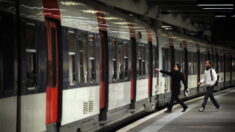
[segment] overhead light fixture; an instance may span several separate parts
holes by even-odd
[[[234,6],[234,4],[197,4],[197,6],[216,6],[216,7],[220,6],[224,7],[225,6]]]
[[[231,17],[235,18],[235,15],[231,15]]]
[[[233,10],[235,8],[218,8],[220,7],[216,8],[217,7],[213,8],[215,7],[210,7],[206,8],[202,8],[202,9],[207,10]]]
[[[216,15],[215,17],[219,18],[223,18],[227,16],[225,15]]]
[[[164,25],[160,27],[164,28],[171,28],[171,26],[166,25]]]

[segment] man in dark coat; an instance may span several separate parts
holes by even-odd
[[[178,103],[183,107],[183,111],[181,112],[185,112],[188,107],[179,99],[178,95],[180,94],[180,90],[181,86],[180,81],[182,81],[184,85],[184,88],[185,92],[188,92],[188,90],[185,79],[184,75],[181,71],[180,73],[181,67],[179,64],[176,64],[174,67],[173,71],[170,72],[161,70],[157,68],[156,70],[159,72],[159,71],[164,74],[170,75],[172,80],[171,87],[171,96],[170,103],[169,103],[167,111],[164,112],[169,113],[172,111],[173,104],[174,106],[174,102],[176,99],[177,103]]]

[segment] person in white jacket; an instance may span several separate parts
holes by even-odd
[[[220,106],[216,100],[213,95],[214,87],[215,84],[217,80],[217,76],[216,72],[211,66],[211,61],[207,60],[206,62],[205,60],[205,65],[206,69],[204,73],[204,78],[199,82],[198,83],[199,87],[202,83],[206,83],[205,84],[207,88],[206,95],[205,93],[203,104],[202,104],[200,109],[198,110],[201,112],[203,112],[205,109],[208,98],[210,97],[210,98],[212,102],[216,108],[216,110],[219,110],[220,108]]]

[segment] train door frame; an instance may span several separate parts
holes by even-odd
[[[100,73],[100,112],[99,119],[100,121],[104,121],[107,120],[108,103],[109,83],[109,69],[108,62],[109,64],[108,51],[108,36],[107,31],[99,30],[100,40]]]
[[[131,49],[132,49],[131,54],[131,98],[130,111],[134,111],[135,107],[136,99],[136,79],[137,81],[136,71],[137,67],[136,66],[137,62],[136,57],[137,56],[136,51],[137,48],[136,39],[135,37],[131,37],[130,39]]]
[[[185,61],[184,59],[185,63],[185,69],[184,70],[186,71],[184,71],[186,83],[187,87],[188,85],[188,55],[187,42],[185,41],[183,41],[184,49]]]
[[[201,57],[199,45],[197,43],[197,65],[198,69],[197,74],[197,82],[200,82],[200,76],[201,66],[200,61],[201,63],[201,58],[199,57]],[[199,93],[200,90],[198,89],[200,88],[198,84],[197,87],[197,92]]]
[[[54,61],[52,60],[56,61],[49,65],[53,67],[53,74],[49,72],[51,71],[47,71],[47,78],[46,95],[46,118],[47,130],[54,130],[59,129],[58,126],[59,126],[61,121],[62,99],[62,88],[63,84],[62,69],[61,69],[63,64],[62,55],[62,47],[60,38],[60,34],[61,26],[59,21],[55,19],[47,18],[46,19],[44,23],[45,34],[47,37],[46,41],[47,53],[47,70],[49,70],[48,61]],[[53,27],[55,31],[54,33],[55,37],[54,43],[55,41],[55,44],[53,47],[52,42],[52,35]],[[50,81],[48,77],[52,77],[52,81],[51,79]],[[54,52],[52,47],[56,48]],[[49,114],[52,112],[54,114]],[[55,56],[52,55],[54,54]]]
[[[148,69],[149,67],[148,71],[149,69],[148,74],[148,92],[150,104],[152,102],[151,97],[152,99],[152,94],[153,84],[152,86],[153,78],[153,46],[152,41],[148,41],[148,45],[149,55],[149,59],[148,57],[149,61],[149,65]]]
[[[224,69],[223,73],[224,71],[224,88],[226,85],[226,56],[224,52],[223,54],[223,57]]]
[[[232,54],[230,54],[229,57],[230,71],[230,86],[232,86]]]

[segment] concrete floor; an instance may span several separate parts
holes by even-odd
[[[235,132],[235,87],[227,90],[216,93],[215,96],[222,108],[220,111],[214,112],[215,108],[209,99],[206,108],[204,112],[199,112],[198,110],[202,102],[203,98],[199,98],[185,103],[190,107],[187,111],[183,113],[181,107],[177,105],[174,109],[172,113],[165,113],[162,110],[159,114],[153,113],[157,115],[152,117],[144,120],[135,122],[117,131],[122,132],[126,131],[131,132]]]

